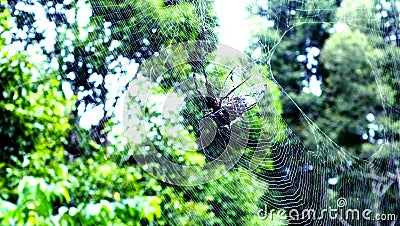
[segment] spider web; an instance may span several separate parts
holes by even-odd
[[[256,188],[264,193],[256,199],[248,196],[248,201],[252,204],[248,212],[257,212],[261,203],[271,209],[287,211],[288,218],[293,217],[290,223],[299,225],[310,224],[316,225],[339,224],[348,224],[363,225],[369,220],[353,221],[343,214],[333,219],[326,216],[321,219],[303,219],[297,214],[307,210],[315,210],[317,215],[325,209],[343,207],[343,197],[349,198],[349,208],[361,210],[371,207],[371,203],[364,203],[365,199],[357,198],[358,193],[353,189],[369,189],[371,181],[366,179],[353,179],[363,177],[371,172],[371,167],[378,169],[376,161],[383,161],[380,157],[388,146],[391,147],[395,143],[389,142],[381,146],[375,155],[365,160],[360,159],[334,142],[319,128],[311,120],[293,100],[293,104],[307,123],[308,129],[314,138],[313,143],[305,146],[297,136],[277,113],[278,109],[272,107],[272,114],[267,113],[273,105],[274,99],[270,86],[266,84],[264,88],[269,95],[263,96],[257,100],[258,108],[253,113],[259,117],[243,117],[243,121],[247,120],[249,128],[259,127],[257,132],[250,131],[250,136],[257,134],[253,146],[245,146],[251,150],[246,149],[233,170],[241,173],[231,172],[237,180],[245,174],[251,178],[252,184],[257,184]],[[332,12],[337,9],[339,2],[334,1],[330,2],[296,1],[283,2],[273,1],[256,2],[257,7],[261,7],[266,19],[263,23],[268,24],[276,23],[265,32],[271,33],[260,37],[264,41],[256,40],[256,44],[261,44],[260,48],[266,51],[256,59],[270,66],[276,50],[285,36],[293,36],[295,30],[301,30],[303,26],[310,24],[324,24],[327,28],[340,29],[339,25],[343,23],[352,28],[356,28],[368,33],[372,31],[379,34],[379,27],[374,27],[372,22],[366,26],[358,21],[363,19],[375,21],[375,4],[361,3],[356,8],[356,13],[340,15],[332,21],[324,21],[324,15]],[[382,106],[387,106],[390,101],[385,99],[392,95],[381,87],[385,87],[376,65],[372,63],[378,61],[372,56],[365,55],[371,67],[371,72],[377,81],[377,85],[380,89],[382,100]],[[226,135],[222,140],[213,140],[216,144],[208,150],[202,149],[208,160],[215,160],[225,146],[225,139],[233,135],[228,132],[217,131],[217,137]],[[264,74],[267,79],[278,86],[283,94],[291,97],[275,78],[273,64],[268,74]],[[237,81],[227,85],[223,84],[221,88],[229,90],[242,81],[247,76],[256,76],[248,69]],[[311,73],[311,77],[318,76],[313,69],[317,69],[316,64],[309,59],[306,66]],[[354,180],[353,184],[340,183],[340,187],[328,182],[339,178],[343,180]],[[199,114],[188,115],[188,120],[193,122],[199,119]],[[373,43],[380,42],[372,38],[383,38],[377,35],[368,38]],[[222,76],[211,83],[218,84],[218,80],[229,80]],[[305,86],[310,89],[311,78],[305,81]],[[236,139],[248,140],[250,137],[239,135]],[[310,43],[309,47],[311,54],[315,47]],[[206,71],[212,70],[213,66],[209,64]],[[186,120],[182,120],[183,125],[191,124]],[[196,113],[205,108],[203,103],[203,107],[197,108]],[[190,89],[184,89],[183,93],[190,92]],[[395,172],[395,166],[388,171]],[[240,130],[248,130],[239,125]],[[233,204],[232,209],[239,212]],[[261,128],[258,120],[263,121]],[[232,161],[236,161],[236,157],[232,156]],[[231,189],[238,189],[233,184]],[[319,54],[314,52],[315,59]],[[359,15],[367,15],[360,19]],[[186,77],[187,72],[180,76]],[[194,130],[198,136],[199,131]],[[246,187],[245,182],[241,187]],[[247,95],[245,91],[242,95]]]
[[[264,32],[249,44],[257,47],[251,55],[252,59],[242,58],[238,61],[217,61],[215,38],[208,32],[217,24],[211,24],[213,15],[208,11],[209,1],[168,1],[163,13],[151,10],[162,1],[128,1],[118,2],[108,1],[76,2],[80,9],[67,21],[56,21],[54,29],[61,33],[57,38],[66,48],[60,52],[62,60],[51,61],[65,71],[68,64],[79,68],[74,72],[57,75],[75,82],[89,73],[89,80],[97,87],[108,91],[106,102],[96,101],[100,96],[78,87],[69,88],[67,82],[63,86],[66,93],[75,92],[81,102],[77,106],[78,114],[81,118],[77,125],[88,128],[107,117],[115,116],[116,126],[107,137],[96,134],[101,144],[131,142],[128,151],[114,151],[110,156],[123,167],[130,157],[138,154],[148,157],[145,163],[148,168],[152,165],[166,171],[159,174],[153,172],[157,178],[171,184],[172,176],[183,176],[183,172],[160,164],[157,159],[161,155],[170,161],[181,165],[190,164],[199,167],[189,170],[184,174],[209,179],[203,170],[202,165],[212,162],[224,163],[215,167],[216,178],[200,185],[192,178],[184,178],[179,185],[169,186],[178,194],[185,194],[186,201],[206,200],[211,212],[223,222],[206,219],[188,210],[180,214],[188,216],[188,224],[237,224],[241,221],[251,225],[284,224],[289,220],[260,219],[259,209],[275,210],[271,216],[277,218],[279,210],[287,210],[283,215],[287,218],[308,209],[312,209],[319,213],[324,209],[335,208],[340,204],[335,202],[341,197],[347,197],[347,208],[363,210],[372,207],[374,202],[357,196],[380,182],[382,193],[390,183],[398,182],[398,165],[394,164],[398,157],[398,139],[395,135],[396,121],[398,99],[390,99],[393,95],[387,85],[394,80],[400,81],[397,59],[399,54],[397,49],[388,47],[399,41],[389,32],[382,38],[381,25],[389,30],[391,21],[384,21],[384,12],[392,7],[388,2],[374,3],[365,0],[358,3],[331,1],[255,1],[249,3],[249,9],[259,11],[262,16],[254,16],[254,24],[264,24]],[[274,68],[273,62],[285,37],[293,36],[311,24],[320,24],[328,30],[355,29],[371,34],[364,39],[381,49],[381,54],[393,56],[391,60],[383,62],[365,49],[361,39],[358,44],[368,62],[381,100],[381,106],[387,113],[384,119],[383,137],[375,140],[369,136],[377,151],[366,159],[361,159],[337,144],[317,126],[295,101],[280,80],[280,71]],[[258,105],[230,126],[233,128],[214,131],[217,135],[209,140],[210,145],[204,148],[194,141],[202,134],[213,134],[213,121],[206,121],[210,131],[200,130],[198,123],[206,109],[204,97],[196,96],[194,91],[193,74],[197,79],[202,93],[206,96],[204,73],[200,70],[202,63],[218,97],[226,94],[245,79],[250,78],[231,95],[248,97]],[[292,105],[298,110],[313,138],[313,143],[305,144],[285,121],[278,103],[280,94],[293,101]],[[195,19],[186,21],[197,26],[206,45],[177,50],[176,55],[169,52],[175,50],[166,44],[157,49],[162,43],[162,37],[168,37],[174,47],[183,41],[181,32],[186,32],[183,20],[193,14]],[[312,79],[325,82],[318,74],[318,66],[312,64],[318,54],[308,58],[313,47],[320,49],[321,45],[308,45],[310,52],[300,52],[291,64],[298,64],[304,57],[306,75],[304,86],[310,90]],[[367,225],[372,222],[364,219],[358,221],[346,219],[342,218],[300,219],[290,220],[291,224],[302,225],[336,225],[340,224]],[[47,5],[49,10],[62,10],[73,3],[67,2],[56,4],[50,1],[16,5],[17,11],[34,11],[34,5]],[[134,120],[125,129],[136,131],[126,140],[111,138],[122,131],[124,117]],[[338,3],[343,7],[353,4],[353,12],[339,14],[330,21],[325,21],[326,15],[338,10]],[[190,61],[179,53],[191,51],[200,55]],[[109,40],[114,32],[123,36],[133,45],[129,47],[123,39]],[[90,53],[74,60],[72,52],[84,50]],[[394,162],[382,170],[388,156],[393,156]],[[182,224],[181,219],[168,218],[171,224]],[[157,147],[158,155],[148,151],[150,146]],[[145,30],[139,30],[149,28],[161,21],[163,26]],[[69,43],[74,33],[80,33],[73,43]],[[52,53],[51,45],[41,43],[41,48],[48,48]],[[376,200],[381,196],[377,192],[369,200]],[[230,140],[239,146],[227,147]],[[114,26],[108,21],[118,21],[118,27]],[[85,98],[96,100],[92,103],[84,102]],[[36,21],[47,21],[38,15]],[[86,16],[90,16],[91,23],[85,21]],[[199,49],[205,51],[208,55],[195,51]],[[398,208],[399,204],[396,200],[392,205]],[[88,62],[94,62],[92,66],[83,65]],[[340,183],[329,183],[340,178]],[[227,154],[217,159],[227,149]],[[125,18],[135,17],[134,22]],[[69,30],[64,24],[72,24]],[[385,63],[385,75],[381,69]],[[146,67],[146,62],[150,62],[151,67]],[[227,77],[232,69],[232,78]],[[223,168],[228,163],[230,170]],[[109,45],[105,49],[98,45]],[[47,82],[46,78],[38,82]],[[83,130],[80,135],[86,136]]]

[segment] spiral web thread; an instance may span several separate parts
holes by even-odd
[[[247,197],[251,204],[246,211],[257,213],[259,209],[264,207],[277,210],[283,209],[294,218],[289,222],[299,225],[327,225],[344,224],[361,225],[370,224],[368,220],[362,218],[358,221],[346,218],[344,207],[361,211],[371,207],[373,203],[366,203],[357,197],[357,189],[371,189],[371,178],[367,178],[370,172],[381,170],[376,166],[383,163],[379,156],[388,155],[388,149],[394,156],[398,156],[394,138],[381,145],[373,156],[365,160],[359,159],[335,143],[302,112],[300,106],[293,102],[309,125],[308,129],[314,137],[314,144],[310,147],[305,147],[280,116],[275,113],[279,110],[274,108],[271,87],[265,84],[264,90],[267,94],[257,100],[258,107],[252,113],[259,117],[242,117],[248,124],[250,136],[257,134],[257,140],[250,150],[242,150],[242,155],[233,169],[228,173],[240,182],[225,185],[228,189],[237,190],[248,185],[249,181],[240,178],[249,178],[252,188],[261,192],[257,198],[248,194],[241,194]],[[281,2],[261,2],[267,4],[269,8],[280,8],[272,4],[278,4],[283,11],[268,12],[271,20],[275,17],[282,17],[279,21],[286,21],[286,27],[270,28],[268,32],[275,33],[275,38],[267,41],[268,45],[264,46],[258,41],[262,48],[267,49],[265,62],[269,63],[274,56],[275,49],[279,48],[280,42],[285,35],[291,35],[294,29],[301,30],[304,25],[317,23],[326,24],[344,23],[351,28],[358,29],[362,31],[377,34],[367,38],[373,43],[381,42],[379,38],[379,27],[359,25],[357,15],[364,14],[367,20],[375,21],[376,12],[375,5],[368,2],[360,3],[354,17],[348,18],[348,15],[340,15],[333,21],[323,21],[323,15],[336,10],[338,2],[334,1],[328,2],[299,1]],[[375,56],[369,56],[366,50],[361,49],[370,63],[372,73],[375,77],[381,95],[383,107],[387,107],[390,101],[386,100],[391,95],[385,88],[386,81],[377,68]],[[342,210],[341,216],[333,218],[325,215],[322,219],[318,219],[320,213],[329,208]],[[352,179],[354,184],[347,184],[343,182],[338,187],[327,184],[329,178],[339,178],[344,181]],[[264,74],[265,78],[280,87],[283,94],[288,95],[274,78],[274,68],[270,68],[268,76]],[[219,145],[216,150],[212,149],[211,154],[204,149],[198,150],[203,152],[208,160],[215,160],[214,155],[218,155]],[[255,74],[250,70],[244,70],[238,77],[237,85],[246,78]],[[239,95],[245,95],[253,88],[251,84],[246,83],[243,88],[238,90]],[[317,216],[303,219],[301,215],[304,210],[314,210]],[[177,80],[190,78],[186,70],[179,71]],[[233,205],[225,209],[221,209],[221,215],[230,208],[234,212],[240,212],[237,206]],[[292,15],[299,13],[303,15],[296,18],[283,13],[288,6]],[[396,62],[392,62],[391,72],[397,80]],[[215,79],[211,84],[216,84],[230,80],[224,77]],[[232,88],[234,84],[222,84],[222,89],[226,92]],[[197,114],[189,116],[189,120],[196,121],[201,117]],[[258,119],[263,122],[257,133],[250,129],[260,125]],[[186,93],[193,91],[192,87],[178,92]],[[394,172],[396,168],[393,163],[388,171]],[[223,183],[228,180],[223,177],[218,180]],[[386,47],[383,51],[397,51]],[[214,69],[210,63],[206,71]],[[237,138],[248,141],[248,137],[242,137]],[[394,121],[388,113],[387,119]],[[261,38],[270,39],[270,35]],[[205,76],[201,72],[197,76]],[[203,88],[203,94],[208,93]],[[189,121],[183,120],[184,125]],[[219,186],[218,183],[212,186]]]
[[[387,110],[386,126],[383,131],[385,142],[379,145],[375,154],[366,160],[358,159],[336,144],[303,113],[303,116],[314,139],[314,144],[306,148],[281,117],[274,103],[273,87],[279,87],[283,95],[288,95],[275,79],[276,73],[272,67],[267,71],[253,70],[254,64],[239,62],[229,65],[234,67],[215,64],[213,57],[202,61],[216,92],[226,93],[246,78],[250,77],[249,82],[244,83],[232,96],[248,95],[257,101],[257,106],[231,125],[238,130],[249,130],[244,136],[239,131],[235,137],[242,147],[240,150],[233,150],[233,155],[241,157],[234,161],[230,170],[218,169],[225,174],[205,185],[191,186],[172,186],[177,191],[187,194],[186,200],[196,197],[196,192],[203,192],[205,197],[211,197],[226,204],[223,208],[217,205],[213,206],[214,214],[237,222],[242,221],[262,225],[268,222],[277,225],[279,221],[264,221],[259,219],[258,212],[261,208],[293,210],[315,209],[317,212],[328,207],[337,208],[336,200],[340,197],[353,197],[346,207],[361,210],[372,207],[372,203],[366,203],[357,198],[357,190],[370,189],[373,182],[371,172],[383,177],[391,171],[395,175],[398,164],[399,151],[396,137],[392,136],[396,121],[393,115],[399,112],[388,98],[390,94],[386,87],[389,78],[378,70],[379,59],[365,51],[382,100],[382,107]],[[198,131],[195,125],[201,117],[205,104],[200,96],[194,101],[187,97],[195,94],[191,74],[195,74],[202,92],[206,96],[204,85],[204,74],[199,71],[192,72],[196,65],[185,61],[178,65],[174,65],[173,80],[160,79],[169,73],[161,70],[157,78],[146,77],[146,73],[140,72],[136,75],[137,63],[145,62],[146,54],[157,55],[157,50],[152,50],[151,46],[160,42],[157,36],[162,34],[156,30],[141,31],[131,31],[132,21],[119,20],[125,29],[117,30],[101,20],[103,16],[116,19],[129,15],[133,15],[137,27],[148,28],[150,23],[160,21],[164,22],[164,27],[160,28],[161,32],[168,31],[169,38],[177,43],[181,42],[179,34],[170,31],[180,30],[181,20],[188,13],[187,8],[179,7],[184,4],[192,6],[193,11],[199,15],[199,21],[191,21],[204,31],[204,40],[213,43],[214,39],[207,35],[207,24],[210,19],[206,10],[207,1],[171,1],[173,9],[165,6],[165,14],[155,15],[147,1],[128,1],[117,3],[110,1],[91,1],[94,14],[89,18],[97,25],[90,28],[90,34],[82,31],[87,25],[83,22],[73,24],[71,30],[62,31],[63,23],[58,21],[57,30],[68,35],[72,32],[84,32],[74,42],[75,50],[80,48],[92,51],[92,55],[82,56],[87,60],[102,56],[107,60],[93,65],[94,69],[104,67],[107,76],[99,79],[95,74],[91,75],[95,84],[104,89],[111,90],[107,102],[97,106],[77,107],[83,121],[89,117],[101,119],[102,114],[96,115],[98,111],[109,110],[121,120],[123,100],[115,104],[116,97],[121,96],[130,81],[129,111],[130,117],[140,119],[130,126],[147,128],[138,130],[129,151],[121,153],[113,153],[114,159],[122,165],[127,164],[124,160],[137,153],[147,155],[148,139],[157,142],[156,146],[165,148],[163,153],[169,160],[186,165],[181,157],[191,158],[198,153],[202,154],[204,163],[213,161],[226,144],[222,141],[207,150],[197,150],[198,146],[194,141],[203,131]],[[267,64],[274,58],[274,54],[284,36],[290,36],[294,30],[301,30],[303,26],[316,23],[332,25],[339,22],[346,24],[352,29],[357,29],[372,34],[366,38],[373,44],[382,43],[380,33],[381,29],[373,22],[379,20],[376,4],[366,1],[359,3],[353,15],[346,14],[340,15],[332,21],[323,21],[323,16],[337,9],[337,1],[277,1],[257,1],[271,20],[278,18],[281,23],[278,28],[271,26],[268,30],[268,35],[262,36],[265,42],[255,41],[265,51],[265,59],[257,59]],[[85,40],[92,35],[105,36],[104,43],[109,42],[107,34],[119,32],[132,39],[142,51],[132,55],[129,51],[129,46],[122,46],[122,52],[131,57],[121,56],[112,51],[115,47],[99,48],[93,43],[86,43]],[[400,80],[398,64],[399,53],[398,49],[386,47],[394,40],[389,37],[381,48],[382,54],[392,54],[394,60],[387,62],[386,69],[392,80]],[[161,103],[152,101],[167,95],[172,95],[182,102],[174,109],[171,105],[162,107],[171,108],[174,115],[168,115],[175,120],[163,125],[163,117],[168,117],[163,109],[155,107]],[[346,220],[341,218],[331,219],[325,217],[321,219],[304,219],[292,220],[291,223],[298,225],[336,225],[340,223],[346,225]],[[63,68],[66,63],[75,61],[68,52],[62,51],[58,65]],[[201,223],[210,224],[214,223],[194,216],[191,211],[182,214],[189,216],[191,224]],[[256,89],[256,84],[251,82],[253,76],[265,77],[265,82]],[[339,186],[328,185],[328,178],[339,177],[343,180]],[[383,159],[388,156],[394,156],[392,164],[388,164],[386,172],[379,165],[386,164]],[[347,221],[354,225],[366,225],[371,223],[362,219],[358,221]],[[238,200],[246,200],[246,205],[241,206],[231,201],[235,195]],[[93,95],[87,92],[78,92],[78,99]],[[233,79],[223,77],[236,67]],[[80,73],[65,75],[73,80],[80,77]],[[34,10],[20,4],[19,11]],[[178,109],[186,109],[190,107],[199,111],[174,111]],[[170,218],[170,224],[178,224],[183,222]],[[202,174],[202,171],[190,171],[187,175]],[[142,40],[140,32],[148,34],[148,38]],[[56,5],[45,2],[49,10]],[[72,43],[63,43],[73,51]],[[228,194],[217,193],[223,187]],[[226,163],[232,160],[226,156],[222,161]],[[388,7],[386,3],[381,3],[381,8]],[[162,64],[172,59],[161,59]],[[252,143],[247,143],[249,137],[253,137]],[[188,156],[183,150],[192,150]],[[168,10],[174,10],[174,14],[167,14]],[[46,48],[46,43],[40,43],[41,47]],[[146,106],[147,110],[143,112],[139,110]],[[151,121],[150,125],[142,125],[147,121]],[[366,25],[363,20],[373,21]],[[62,8],[72,3],[63,3]],[[146,90],[146,97],[140,91]],[[301,112],[301,106],[294,104]],[[347,184],[346,179],[355,183]],[[186,86],[178,86],[184,81]],[[389,183],[391,179],[379,183]],[[154,156],[149,160],[156,162]],[[194,165],[200,164],[192,159]],[[37,82],[46,82],[45,78]],[[183,172],[174,172],[176,176]],[[64,41],[61,35],[59,42]],[[186,185],[192,182],[188,179]],[[393,205],[399,205],[397,200]],[[393,101],[398,104],[399,99]]]

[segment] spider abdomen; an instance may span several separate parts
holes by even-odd
[[[229,101],[226,107],[231,121],[235,120],[235,119],[240,117],[246,112],[250,109],[247,108],[249,108],[248,104],[245,98],[241,97],[234,97],[233,99]]]

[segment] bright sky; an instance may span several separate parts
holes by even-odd
[[[217,14],[220,27],[216,30],[219,34],[220,39],[220,43],[227,45],[242,51],[247,47],[250,37],[250,22],[246,19],[249,14],[246,10],[245,6],[251,1],[247,0],[238,1],[226,0],[216,0],[214,4],[215,9]]]

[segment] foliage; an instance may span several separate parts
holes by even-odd
[[[15,51],[16,46],[11,40],[11,27],[14,22],[9,14],[6,4],[2,1],[0,47],[2,64],[0,73],[2,94],[0,102],[0,110],[3,116],[1,120],[0,136],[4,142],[1,147],[2,152],[0,169],[3,176],[1,182],[1,203],[0,220],[2,224],[11,225],[24,225],[76,223],[89,224],[99,223],[108,224],[118,224],[144,221],[149,222],[161,217],[161,198],[154,195],[146,195],[144,191],[161,191],[156,181],[142,185],[138,183],[136,189],[126,194],[109,185],[121,180],[121,175],[129,175],[131,180],[135,179],[133,175],[140,179],[142,175],[133,168],[128,168],[125,172],[114,163],[98,158],[96,162],[89,158],[85,164],[82,159],[73,162],[67,161],[65,149],[69,132],[72,127],[69,123],[69,117],[76,98],[67,99],[61,89],[60,79],[52,69],[45,69],[42,55],[36,51],[30,55],[24,50]],[[86,146],[93,151],[103,149],[93,141],[87,140]],[[43,61],[33,64],[35,58]],[[119,171],[126,174],[114,174]]]
[[[191,225],[198,223],[232,224],[239,221],[236,214],[241,214],[240,222],[244,223],[254,218],[254,212],[249,209],[262,193],[258,193],[249,200],[245,194],[252,190],[251,179],[246,179],[246,189],[236,180],[243,180],[241,172],[233,172],[224,180],[225,186],[215,183],[189,189],[174,187],[156,180],[138,167],[132,159],[132,151],[145,151],[146,144],[126,142],[121,134],[109,132],[121,125],[104,110],[108,100],[109,87],[106,81],[112,77],[120,79],[127,73],[121,62],[140,63],[163,47],[175,43],[199,39],[216,40],[212,30],[217,24],[208,4],[198,4],[194,1],[177,4],[160,1],[131,1],[116,5],[112,2],[102,1],[90,1],[94,16],[86,23],[77,17],[68,18],[63,14],[68,11],[89,10],[85,1],[67,2],[60,6],[63,10],[52,12],[52,2],[40,3],[47,17],[54,20],[58,32],[55,44],[37,45],[47,38],[33,24],[36,18],[35,13],[20,6],[27,2],[11,2],[11,7],[2,2],[1,39],[1,84],[2,96],[0,110],[4,116],[1,123],[0,136],[10,142],[2,144],[1,171],[5,177],[0,180],[2,187],[0,219],[3,225],[55,225],[74,224],[91,225],[95,224],[112,225],[170,224]],[[163,139],[155,143],[162,153],[183,163],[201,165],[205,163],[205,156],[196,152],[179,152],[167,144],[177,138],[170,133],[163,133]],[[90,105],[102,106],[104,111],[98,124],[86,129],[79,126],[82,105],[85,112]],[[35,29],[29,29],[23,46],[16,52],[12,50],[17,42],[14,33],[25,26]],[[142,122],[150,122],[159,116],[154,106],[148,109],[151,117]],[[186,131],[181,129],[180,137],[192,143],[195,138]],[[111,105],[115,107],[117,101],[127,87],[121,86]],[[72,98],[63,93],[69,87],[71,83]],[[128,5],[136,13],[124,14]],[[123,18],[110,17],[117,10]],[[137,135],[157,139],[143,132]],[[155,130],[160,131],[159,125],[151,123]],[[9,8],[15,12],[14,17],[10,17]],[[123,71],[116,70],[115,64],[120,65]],[[192,65],[191,70],[198,70],[198,65]],[[199,20],[206,13],[207,21]],[[243,194],[238,195],[234,190],[242,190]],[[133,25],[126,29],[127,20]],[[232,211],[233,206],[239,209],[238,213]],[[36,51],[33,55],[30,50],[33,46]],[[209,194],[206,198],[201,190]],[[171,28],[179,28],[180,33]],[[173,128],[174,124],[164,126]],[[166,94],[157,90],[159,95]]]
[[[185,117],[164,121],[158,103],[171,94],[171,87],[195,73],[199,74],[203,62],[193,62],[167,71],[156,84],[139,71],[144,62],[168,45],[199,40],[215,41],[217,21],[209,1],[188,0],[176,1],[147,0],[141,1],[123,0],[119,1],[99,0],[67,2],[47,1],[0,1],[0,139],[0,172],[3,176],[0,180],[0,223],[6,225],[143,225],[195,225],[199,224],[226,225],[288,224],[288,221],[262,221],[253,213],[273,196],[283,209],[299,201],[287,197],[299,197],[321,209],[328,201],[334,205],[338,197],[345,197],[356,207],[372,208],[377,213],[392,213],[398,211],[398,203],[399,159],[398,150],[400,131],[399,47],[397,9],[395,4],[379,2],[375,6],[368,1],[301,1],[254,1],[248,6],[253,24],[252,38],[246,53],[259,63],[272,97],[250,111],[245,117],[252,122],[248,145],[240,151],[243,155],[238,164],[224,176],[207,184],[192,187],[174,186],[156,179],[139,166],[132,154],[148,156],[150,143],[164,156],[180,164],[203,167],[222,151],[223,145],[215,145],[203,152],[197,151],[195,140],[200,131],[195,124],[205,106],[199,99],[189,100],[173,96],[187,105],[180,113]],[[127,141],[122,133],[121,124],[113,114],[119,100],[128,90],[128,81],[138,96],[132,96],[128,104],[133,112],[134,138]],[[55,43],[50,42],[37,25],[37,13],[24,7],[31,4],[41,7],[50,25],[56,27]],[[247,168],[260,141],[265,140],[263,164],[250,174]],[[81,124],[91,107],[98,107],[100,115],[92,126],[84,129]],[[222,81],[227,72],[206,64],[210,81]],[[141,111],[144,104],[139,95],[144,88],[155,98]],[[322,82],[322,93],[312,94],[310,82],[315,78]],[[291,185],[282,190],[277,181],[283,181],[292,169]],[[177,150],[171,143],[182,143],[188,151]],[[327,184],[331,178],[338,179],[337,184]],[[261,120],[260,110],[270,117]],[[341,148],[349,154],[343,158]],[[86,12],[88,20],[79,17]],[[195,177],[204,172],[191,172]],[[316,159],[324,163],[312,165]],[[62,92],[71,89],[72,95]]]
[[[391,184],[394,180],[398,181],[400,178],[390,177],[398,168],[398,142],[399,138],[397,130],[399,97],[398,54],[398,28],[397,7],[398,1],[344,1],[331,2],[327,1],[315,1],[311,4],[294,5],[297,1],[271,3],[262,1],[256,1],[248,6],[252,20],[256,21],[252,40],[247,51],[258,63],[270,66],[274,77],[282,87],[283,117],[308,150],[319,152],[323,175],[320,181],[313,184],[315,197],[323,196],[326,190],[333,206],[337,198],[344,197],[357,208],[371,208],[376,213],[392,213],[396,211],[390,201],[398,199],[398,187]],[[313,76],[322,82],[320,94],[310,92],[310,82]],[[353,168],[347,170],[347,166],[336,159],[341,154]],[[332,178],[340,181],[335,185],[324,185]]]

